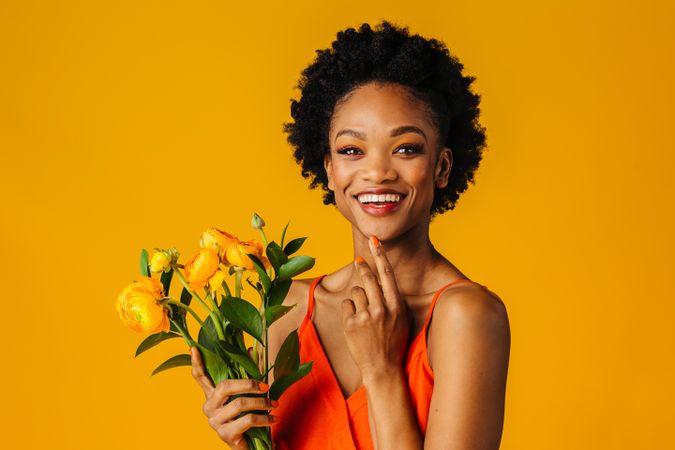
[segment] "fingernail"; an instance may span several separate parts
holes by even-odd
[[[380,242],[376,236],[372,235],[371,235],[369,240],[371,247],[372,248],[376,248],[380,246]]]
[[[271,400],[270,402],[273,407],[277,407],[279,404],[280,403],[276,400]]]
[[[364,262],[365,260],[362,256],[358,255],[360,256],[356,256],[355,261],[358,264],[360,264]]]
[[[268,384],[261,382],[258,383],[259,389],[263,392],[267,392],[270,388],[270,386]]]
[[[271,422],[275,422],[277,421],[277,417],[271,414],[269,414],[269,418]]]

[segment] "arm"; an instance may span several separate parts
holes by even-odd
[[[435,381],[430,407],[429,419],[425,442],[425,449],[480,450],[495,450],[499,448],[503,428],[506,384],[510,346],[510,329],[506,309],[502,301],[488,290],[476,286],[445,291],[437,301],[432,323],[443,324],[429,330],[431,358]]]
[[[421,450],[423,446],[423,440],[417,424],[409,396],[404,369],[400,368],[377,375],[373,373],[364,376],[363,382],[366,389],[371,432],[374,448],[384,450],[392,449],[409,450]]]
[[[406,348],[408,333],[407,306],[398,291],[393,269],[377,239],[371,239],[371,251],[382,281],[381,288],[375,275],[363,258],[356,257],[355,266],[363,284],[352,288],[352,297],[342,302],[344,332],[350,353],[360,370],[368,401],[369,426],[374,447],[379,450],[422,450],[423,442],[409,397],[406,377],[403,367],[403,361]]]

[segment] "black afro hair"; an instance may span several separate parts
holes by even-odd
[[[332,48],[316,50],[317,57],[302,73],[297,86],[301,92],[300,100],[291,100],[291,114],[293,121],[283,124],[283,131],[288,134],[287,139],[294,149],[294,158],[302,168],[302,177],[311,179],[310,188],[321,186],[325,193],[323,201],[326,205],[335,203],[334,193],[328,187],[328,181],[324,166],[324,157],[330,150],[328,135],[332,114],[337,103],[357,87],[372,81],[404,85],[409,92],[428,106],[440,137],[440,148],[447,145],[452,151],[453,161],[447,187],[436,189],[430,213],[431,217],[454,208],[460,194],[466,190],[469,182],[474,183],[474,174],[480,162],[486,141],[485,128],[478,123],[480,96],[472,92],[470,87],[475,78],[462,75],[463,65],[447,49],[444,43],[435,39],[427,39],[417,34],[410,36],[407,27],[398,27],[385,19],[373,28],[366,22],[357,30],[350,28],[338,32]]]

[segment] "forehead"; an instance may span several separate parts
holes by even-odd
[[[331,118],[331,136],[343,127],[358,127],[362,128],[381,127],[393,127],[403,125],[414,125],[432,131],[434,127],[432,123],[428,106],[412,94],[408,88],[397,84],[370,82],[355,89],[345,96],[337,103]]]

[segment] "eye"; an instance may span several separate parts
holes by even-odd
[[[346,147],[344,148],[339,149],[336,151],[338,154],[342,154],[350,156],[357,154],[354,152],[358,152],[361,151],[357,148],[353,147]]]
[[[404,149],[409,150],[401,154],[410,155],[422,153],[422,146],[414,144],[408,144],[401,146],[397,149],[396,153],[397,152],[402,149]]]

